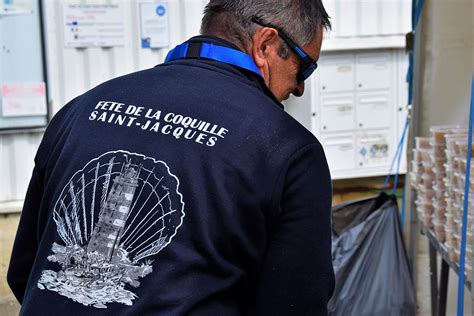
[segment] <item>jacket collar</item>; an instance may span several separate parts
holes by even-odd
[[[277,104],[280,108],[284,109],[282,104],[274,95],[265,83],[263,78],[252,72],[236,67],[234,67],[242,73],[250,80],[257,83],[263,92]],[[190,43],[202,42],[206,43],[210,43],[242,51],[241,49],[231,42],[221,38],[213,36],[205,35],[201,35],[190,38],[187,42]]]

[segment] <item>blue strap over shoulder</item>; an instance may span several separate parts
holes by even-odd
[[[174,49],[169,52],[164,62],[169,62],[174,60],[186,58],[203,58],[218,61],[242,68],[255,73],[262,77],[261,73],[255,63],[250,56],[238,50],[209,43],[185,43],[175,47]],[[194,44],[196,46],[189,47]]]

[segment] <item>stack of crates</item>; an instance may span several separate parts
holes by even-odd
[[[445,180],[446,188],[445,197],[446,195],[446,212],[450,217],[450,230],[446,230],[446,243],[452,261],[458,262],[459,260],[462,231],[462,223],[464,200],[466,167],[467,163],[466,159],[468,146],[467,133],[461,134],[445,135],[447,147],[446,151],[447,161],[446,169],[447,171]],[[471,183],[470,190],[467,220],[467,254],[469,259],[472,254],[472,242],[473,232],[472,228],[474,224],[474,196],[473,191],[474,187]],[[470,149],[472,154],[474,147],[471,143]],[[474,170],[473,164],[471,166],[471,176]]]
[[[468,148],[468,139],[467,130],[456,126],[434,126],[430,129],[432,137],[416,137],[416,146],[412,163],[411,182],[417,193],[417,211],[420,219],[425,226],[433,230],[438,240],[446,246],[451,261],[459,263],[464,199],[467,149],[470,148],[474,154],[474,143]],[[466,266],[466,274],[471,276],[472,266],[469,262],[472,255],[472,241],[474,225],[474,181],[470,179],[470,190],[468,214],[468,226],[466,254],[468,259]],[[471,164],[471,175],[474,171],[474,166]]]
[[[412,162],[411,180],[413,185],[417,192],[417,199],[415,202],[417,206],[417,210],[419,217],[425,226],[432,228],[433,226],[433,215],[434,211],[433,200],[434,196],[433,183],[434,182],[433,175],[433,168],[431,158],[432,147],[429,138],[420,137],[416,137],[416,147],[414,150],[414,159]]]
[[[435,126],[430,129],[432,136],[430,140],[432,147],[430,155],[432,161],[435,178],[434,192],[433,205],[435,210],[434,213],[433,226],[436,236],[440,242],[445,242],[447,232],[449,233],[454,224],[452,214],[447,209],[446,191],[450,183],[446,181],[447,175],[447,163],[448,159],[446,153],[447,146],[445,136],[450,135],[465,134],[465,131],[456,126]]]

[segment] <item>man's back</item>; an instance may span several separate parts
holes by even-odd
[[[86,314],[103,311],[111,314],[210,315],[256,314],[258,310],[270,314],[284,306],[295,312],[323,313],[334,282],[330,258],[318,255],[330,253],[329,208],[331,202],[330,179],[322,148],[313,136],[283,111],[254,76],[234,67],[213,61],[180,60],[110,81],[73,100],[51,122],[35,160],[36,167],[25,205],[9,274],[9,281],[17,297],[23,301],[22,313],[30,315],[53,308],[59,313]],[[301,297],[311,299],[306,306],[297,306]],[[36,231],[37,240],[33,240],[24,234]],[[27,279],[28,284],[23,298],[23,289]]]

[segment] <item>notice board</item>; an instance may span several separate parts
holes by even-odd
[[[43,127],[48,123],[47,93],[43,54],[42,31],[39,4],[39,0],[10,0],[0,2],[0,132],[7,130]]]

